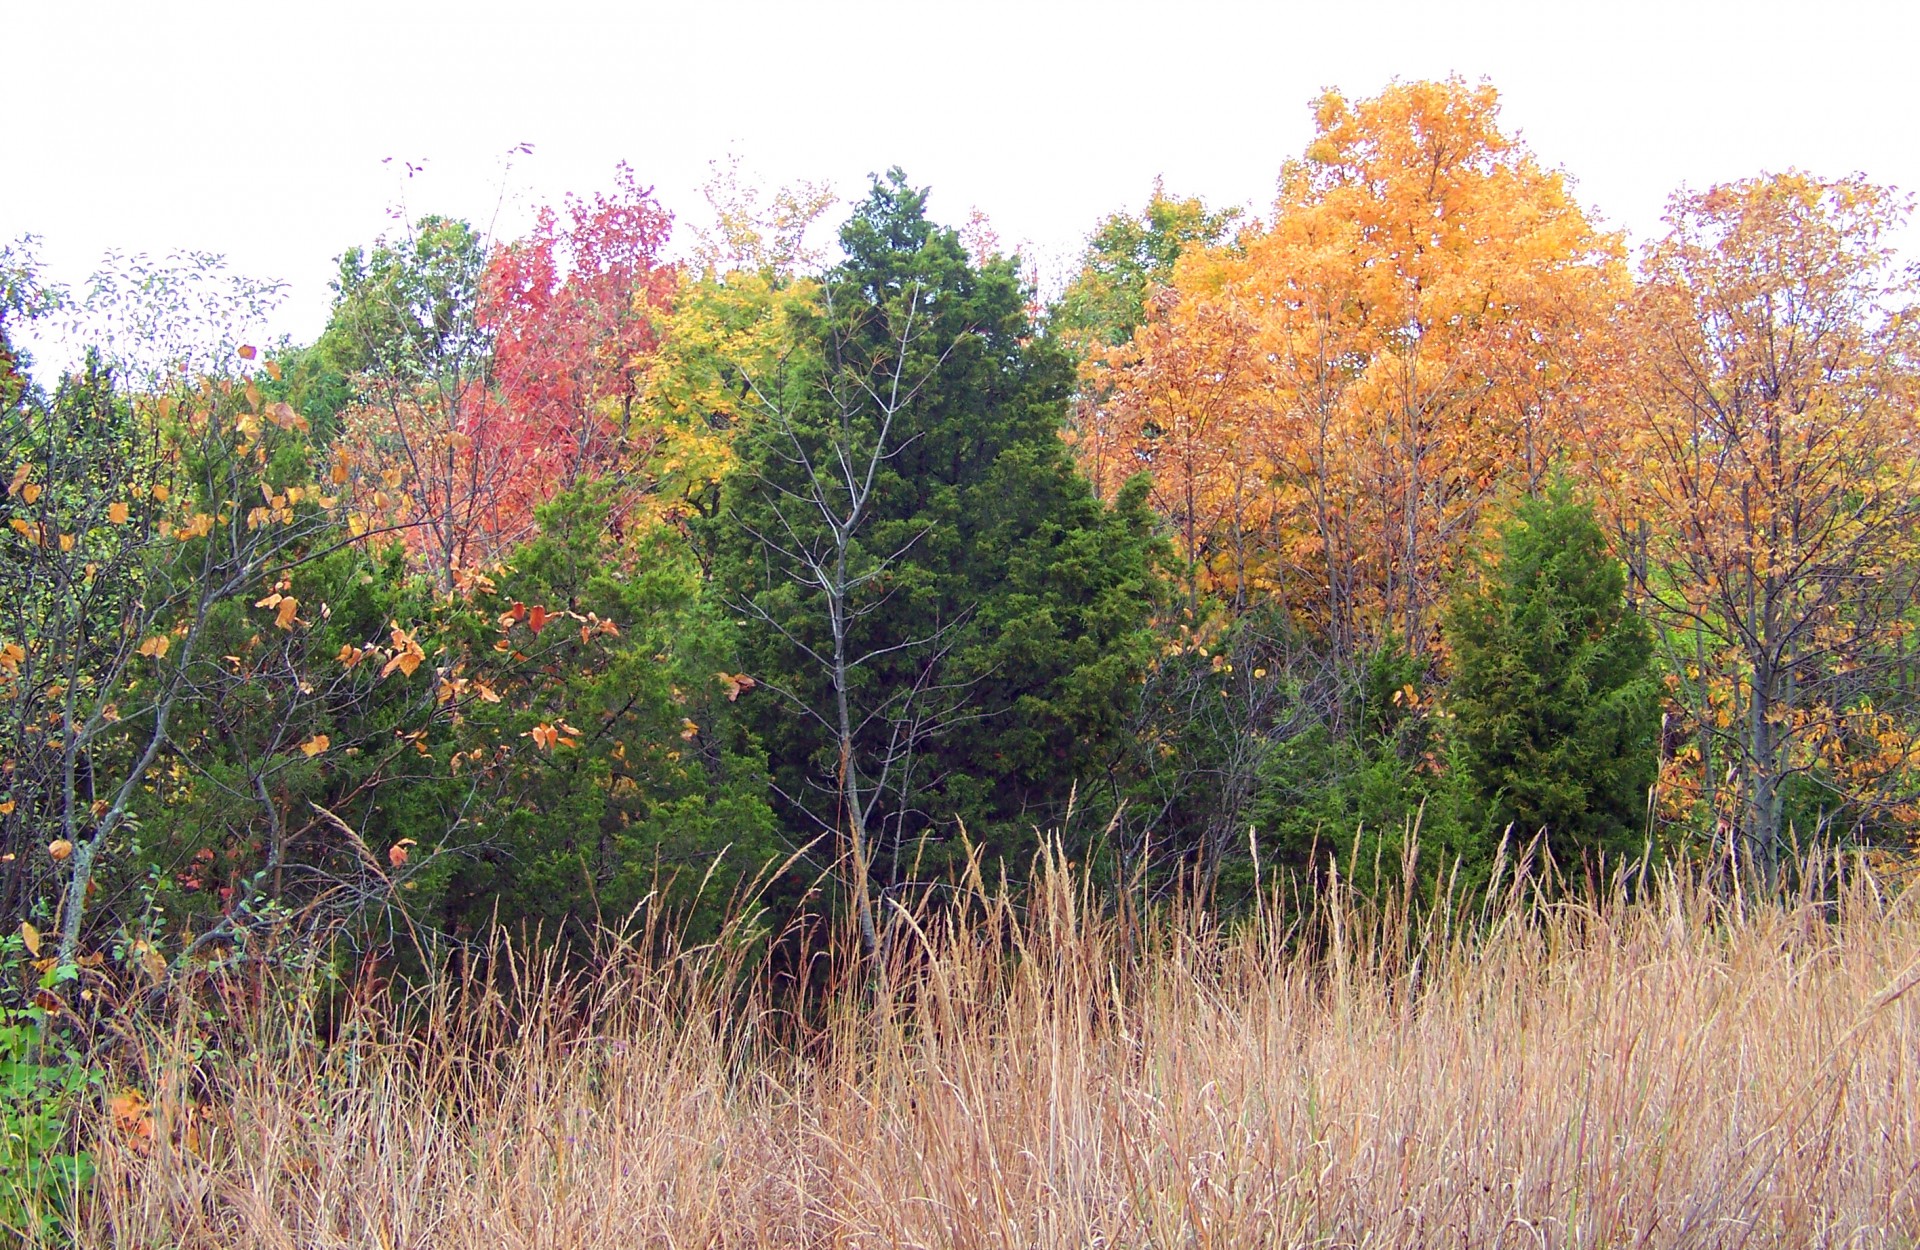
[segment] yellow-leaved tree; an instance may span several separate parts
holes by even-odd
[[[1889,823],[1913,827],[1917,797],[1910,634],[1915,621],[1915,555],[1920,533],[1920,308],[1920,269],[1899,264],[1887,241],[1907,218],[1903,199],[1858,177],[1834,180],[1791,173],[1743,180],[1672,200],[1668,234],[1649,248],[1610,382],[1613,418],[1594,464],[1629,538],[1641,593],[1668,649],[1672,681],[1687,724],[1671,734],[1665,793],[1669,809],[1710,823],[1745,866],[1769,875],[1789,851],[1794,829],[1805,839],[1839,820],[1855,835]]]

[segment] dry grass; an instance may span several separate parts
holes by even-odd
[[[144,1156],[100,1128],[101,1172],[78,1240],[114,1247],[1142,1246],[1912,1246],[1920,1217],[1920,995],[1905,992],[1920,973],[1920,901],[1840,873],[1829,900],[1745,905],[1673,876],[1601,906],[1533,906],[1518,886],[1482,914],[1412,920],[1402,900],[1369,907],[1336,891],[1286,926],[1283,908],[1224,934],[1179,909],[1137,926],[1088,908],[1086,892],[1058,873],[1022,907],[976,892],[962,914],[896,920],[891,990],[857,984],[812,1004],[820,1029],[797,1047],[802,1031],[714,947],[664,963],[616,955],[588,979],[522,965],[502,990],[452,1012],[446,984],[399,1008],[359,1017],[343,1041],[320,1048],[297,1008],[260,1012],[235,1054],[195,1063],[188,1028],[143,1030],[127,1071],[152,1093],[157,1130]]]

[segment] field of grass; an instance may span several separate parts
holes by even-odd
[[[324,1047],[297,995],[271,994],[224,1055],[195,1055],[197,1026],[134,1029],[117,1079],[140,1087],[151,1111],[96,1128],[98,1174],[75,1234],[83,1244],[115,1247],[1146,1246],[1912,1246],[1920,1220],[1920,899],[1886,893],[1861,873],[1829,872],[1819,898],[1757,903],[1670,874],[1599,904],[1541,904],[1523,882],[1473,911],[1356,900],[1335,887],[1304,913],[1286,905],[1222,930],[1178,905],[1115,915],[1066,873],[1052,873],[1022,906],[981,890],[939,915],[894,916],[887,976],[831,977],[799,1010],[716,946],[662,960],[612,953],[591,976],[523,963],[486,993],[451,979],[350,1019]]]

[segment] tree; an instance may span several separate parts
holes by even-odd
[[[1670,774],[1669,797],[1713,819],[1747,865],[1771,875],[1789,849],[1787,814],[1796,809],[1818,828],[1842,820],[1863,833],[1882,820],[1913,821],[1913,688],[1907,639],[1914,621],[1920,478],[1915,416],[1920,360],[1920,270],[1898,264],[1887,241],[1907,219],[1906,201],[1857,177],[1832,181],[1791,173],[1761,176],[1673,198],[1667,236],[1648,248],[1614,382],[1615,421],[1597,465],[1635,555],[1636,587],[1653,619],[1693,726]]]
[[[925,197],[896,170],[876,183],[840,234],[846,260],[825,277],[818,312],[777,374],[747,380],[755,402],[735,443],[742,462],[729,487],[729,521],[719,537],[715,572],[742,613],[759,625],[748,637],[749,671],[783,698],[792,714],[762,722],[787,810],[812,828],[842,837],[856,911],[869,947],[877,940],[868,894],[872,881],[901,882],[920,838],[943,836],[957,816],[981,833],[1043,818],[1110,746],[1145,660],[1150,544],[1136,497],[1124,511],[1106,508],[1074,472],[1058,435],[1071,369],[1060,349],[1035,333],[1012,261],[974,267],[956,233],[926,220]]]
[[[1125,481],[1141,470],[1136,447],[1122,443],[1111,407],[1117,370],[1134,357],[1126,350],[1157,297],[1172,284],[1176,262],[1189,250],[1221,245],[1240,214],[1239,208],[1210,211],[1201,199],[1171,197],[1157,178],[1144,209],[1138,216],[1118,212],[1105,219],[1087,242],[1080,269],[1050,311],[1049,327],[1078,359],[1078,383],[1066,437],[1099,494],[1113,499]],[[1219,372],[1196,368],[1183,375],[1198,380]]]
[[[485,428],[520,440],[501,453],[523,467],[514,480],[524,498],[501,500],[499,507],[530,513],[534,506],[592,476],[616,473],[646,458],[653,441],[637,422],[648,358],[660,345],[661,323],[676,288],[676,271],[660,257],[671,232],[671,217],[622,163],[615,194],[568,200],[566,229],[552,209],[543,207],[528,238],[497,249],[487,263],[476,318],[492,342],[492,377],[510,419]],[[503,520],[498,528],[517,531],[525,525]]]
[[[517,455],[528,441],[516,414],[499,402],[492,373],[492,338],[476,314],[488,256],[483,242],[465,222],[425,216],[402,237],[350,250],[342,256],[333,314],[320,339],[295,367],[316,377],[310,384],[295,376],[295,394],[341,397],[332,478],[346,491],[359,532],[398,531],[418,563],[450,590],[468,573],[489,563],[528,535],[531,513],[517,504],[531,488],[528,479],[538,473]],[[324,410],[317,415],[330,430],[334,414]]]
[[[1562,865],[1575,863],[1594,853],[1616,856],[1640,851],[1647,825],[1648,795],[1657,771],[1656,739],[1661,691],[1651,672],[1651,632],[1625,599],[1626,579],[1590,509],[1562,488],[1524,500],[1500,531],[1499,558],[1458,593],[1445,619],[1453,672],[1445,697],[1466,787],[1473,797],[1477,828],[1493,832],[1509,826],[1523,840],[1545,831],[1548,848]]]
[[[530,652],[499,677],[494,700],[472,708],[454,739],[471,772],[487,774],[497,788],[473,816],[487,828],[463,831],[461,859],[448,884],[445,912],[454,929],[477,930],[494,919],[513,924],[543,923],[550,939],[591,938],[594,923],[619,924],[652,893],[657,907],[690,909],[689,931],[714,932],[738,889],[764,873],[777,854],[763,755],[747,736],[744,713],[764,694],[738,668],[739,629],[713,603],[684,543],[660,527],[616,538],[607,522],[617,485],[597,481],[556,497],[540,508],[540,535],[514,553],[498,596],[514,652]]]
[[[1115,213],[1104,219],[1092,234],[1083,253],[1081,267],[1051,311],[1052,325],[1091,356],[1094,347],[1122,348],[1143,320],[1154,291],[1171,285],[1177,260],[1190,249],[1222,246],[1241,213],[1237,207],[1214,211],[1199,198],[1168,195],[1160,179],[1156,179],[1141,214]]]
[[[1139,331],[1108,410],[1120,457],[1154,473],[1157,502],[1179,520],[1181,554],[1212,581],[1278,597],[1349,656],[1378,649],[1391,634],[1420,654],[1432,645],[1435,605],[1488,500],[1501,488],[1537,486],[1577,421],[1579,360],[1624,289],[1618,239],[1596,231],[1573,200],[1565,180],[1499,129],[1495,90],[1452,81],[1396,83],[1375,99],[1352,102],[1331,91],[1316,104],[1316,136],[1301,159],[1285,165],[1271,223],[1243,231],[1233,248],[1193,248],[1175,267],[1172,294]]]
[[[59,884],[59,964],[73,966],[96,864],[118,836],[169,739],[173,718],[193,694],[189,674],[219,606],[297,562],[315,531],[325,528],[327,504],[309,482],[303,420],[284,403],[268,406],[245,368],[182,393],[134,399],[119,393],[97,357],[65,381],[47,406],[31,406],[0,454],[12,467],[6,500],[8,556],[0,571],[0,703],[7,713],[0,754],[7,795],[0,809],[8,847],[8,903],[25,910],[47,877]],[[284,597],[266,628],[292,629],[299,601]],[[242,363],[257,354],[243,346]]]

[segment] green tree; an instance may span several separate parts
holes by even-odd
[[[690,551],[663,526],[619,542],[606,524],[615,487],[589,483],[542,506],[540,535],[513,554],[498,600],[525,608],[504,635],[512,646],[540,653],[502,681],[496,702],[471,707],[461,733],[476,764],[494,769],[498,789],[462,840],[464,861],[448,887],[446,914],[456,930],[481,927],[494,918],[514,924],[538,923],[550,937],[582,937],[597,921],[617,925],[647,896],[687,914],[691,933],[710,934],[722,919],[736,889],[763,873],[779,853],[763,754],[747,732],[746,715],[765,694],[738,673],[738,628],[713,605]],[[536,632],[529,614],[537,606],[547,622]]]
[[[382,239],[369,246],[353,246],[340,256],[332,285],[335,295],[329,322],[315,343],[289,354],[284,362],[289,401],[315,423],[319,435],[332,434],[334,417],[353,403],[378,404],[389,387],[454,389],[484,365],[491,345],[477,323],[476,311],[487,258],[485,243],[465,221],[426,215],[397,239]]]
[[[1155,288],[1170,285],[1176,262],[1190,246],[1218,246],[1242,215],[1237,207],[1211,211],[1200,198],[1170,196],[1157,178],[1141,214],[1115,213],[1104,219],[1090,238],[1083,254],[1081,267],[1052,310],[1052,323],[1070,339],[1084,342],[1086,349],[1125,346],[1145,316],[1146,302]]]
[[[1487,829],[1512,828],[1522,839],[1544,830],[1549,848],[1563,866],[1596,852],[1619,854],[1640,850],[1646,825],[1648,791],[1657,770],[1658,686],[1650,671],[1652,647],[1649,629],[1624,596],[1625,578],[1589,508],[1561,489],[1523,501],[1500,535],[1499,559],[1457,595],[1445,624],[1455,669],[1447,697],[1458,748],[1458,763]]]
[[[978,835],[1014,834],[1057,813],[1076,777],[1097,770],[1123,724],[1147,655],[1152,541],[1139,494],[1110,509],[1076,473],[1058,434],[1072,377],[1068,357],[1032,325],[1014,261],[1000,257],[975,267],[955,232],[926,219],[925,195],[896,170],[880,180],[840,233],[846,260],[825,276],[817,318],[799,329],[810,349],[792,354],[774,375],[747,380],[757,403],[742,423],[727,519],[717,543],[716,576],[749,620],[749,668],[788,704],[761,722],[787,809],[808,831],[842,836],[862,912],[869,878],[891,885],[911,869],[920,838],[946,834],[958,816]],[[1000,842],[1016,860],[1026,842]]]

